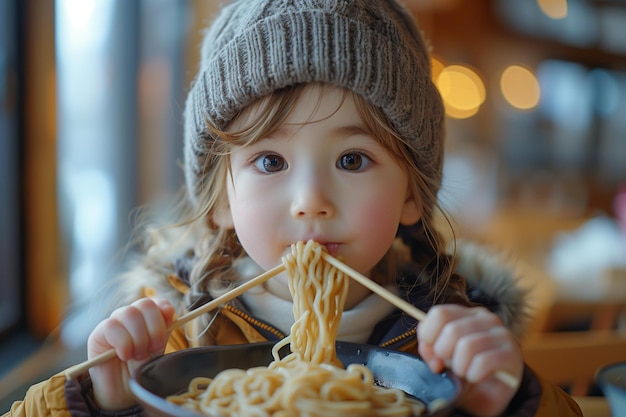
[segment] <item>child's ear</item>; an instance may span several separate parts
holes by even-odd
[[[217,210],[211,218],[212,222],[216,225],[221,228],[230,229],[234,229],[234,223],[229,205],[225,207]]]
[[[409,196],[406,200],[403,207],[401,214],[400,220],[400,224],[406,226],[413,225],[419,221],[422,213],[420,205],[417,203],[413,197]]]

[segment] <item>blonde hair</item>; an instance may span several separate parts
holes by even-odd
[[[268,135],[282,124],[305,88],[312,84],[300,84],[278,90],[258,100],[253,104],[255,111],[251,118],[250,106],[238,114],[235,120],[245,115],[246,125],[237,130],[232,129],[232,123],[223,130],[208,126],[212,136],[210,148],[206,153],[208,171],[203,173],[196,202],[189,205],[187,198],[177,210],[179,221],[170,226],[160,228],[146,227],[145,254],[137,267],[125,274],[124,285],[125,298],[120,301],[125,303],[141,295],[142,288],[153,288],[157,294],[170,298],[177,306],[180,314],[202,302],[208,292],[213,298],[235,285],[238,278],[234,270],[234,262],[246,254],[232,231],[220,227],[211,219],[228,205],[226,189],[229,169],[229,151],[235,146],[246,146]],[[406,171],[409,179],[410,192],[422,211],[420,225],[414,227],[410,237],[403,240],[412,248],[411,261],[421,270],[418,279],[410,285],[426,284],[430,287],[433,301],[451,298],[445,295],[451,275],[452,263],[445,255],[446,241],[433,225],[436,211],[443,213],[437,202],[439,179],[428,178],[419,167],[414,148],[394,131],[383,112],[352,91],[344,89],[345,94],[351,96],[365,125]],[[394,284],[400,257],[393,245],[374,270],[372,279],[384,284]],[[205,314],[202,319],[193,321],[188,336],[192,345],[211,344],[213,339],[209,329],[212,317]],[[187,288],[172,290],[182,281]],[[317,83],[322,94],[326,85]]]

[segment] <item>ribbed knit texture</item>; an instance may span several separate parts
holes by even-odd
[[[195,204],[203,175],[211,169],[206,156],[213,140],[207,128],[207,122],[222,130],[242,108],[275,90],[300,83],[325,82],[352,90],[383,110],[399,134],[411,143],[416,161],[424,172],[434,180],[435,194],[441,180],[443,136],[443,108],[439,94],[431,81],[431,70],[428,50],[409,12],[392,0],[238,0],[224,8],[204,37],[198,74],[192,85],[185,106],[185,174],[191,200]]]

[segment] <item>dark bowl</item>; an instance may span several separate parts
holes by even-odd
[[[197,417],[201,415],[169,402],[164,398],[170,395],[185,392],[191,379],[199,376],[212,377],[223,370],[233,368],[245,369],[256,366],[267,366],[273,359],[271,352],[274,342],[244,345],[192,348],[161,356],[146,363],[139,368],[130,383],[131,390],[148,416],[156,417]],[[427,404],[438,399],[442,399],[446,402],[442,408],[421,416],[440,417],[449,416],[452,412],[460,394],[461,386],[459,379],[448,373],[437,374],[432,372],[423,361],[416,356],[392,350],[367,345],[344,342],[337,342],[337,356],[345,366],[352,363],[364,364],[371,370],[375,379],[382,386],[400,389]],[[281,356],[288,353],[288,345],[281,352]]]
[[[602,367],[596,374],[596,380],[603,392],[609,403],[613,417],[626,417],[626,362],[621,362]]]

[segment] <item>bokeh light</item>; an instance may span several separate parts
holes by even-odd
[[[460,119],[471,117],[477,113],[486,96],[485,86],[479,75],[472,69],[466,66],[460,65],[451,65],[444,68],[437,78],[436,82],[443,99],[446,111],[448,116]]]
[[[519,65],[511,65],[503,71],[500,81],[500,85],[502,93],[507,102],[517,109],[526,110],[531,109],[537,106],[541,97],[539,82],[533,73],[528,69]]]
[[[568,9],[567,0],[537,0],[537,3],[542,12],[547,16],[553,19],[564,19],[568,13]]]

